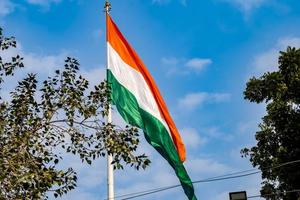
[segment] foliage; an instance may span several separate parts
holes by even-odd
[[[82,161],[91,164],[94,159],[106,156],[107,153],[113,155],[114,169],[122,169],[124,164],[128,164],[137,169],[147,167],[150,162],[144,154],[136,156],[134,154],[139,143],[138,130],[132,126],[122,129],[117,126],[103,122],[108,112],[109,104],[109,87],[106,82],[102,82],[90,91],[88,80],[79,75],[79,62],[73,58],[66,58],[63,71],[57,70],[54,76],[39,84],[36,74],[28,74],[26,78],[20,81],[14,91],[11,92],[11,100],[0,99],[0,199],[47,199],[46,193],[50,191],[57,197],[75,188],[77,179],[76,173],[72,168],[61,169],[57,166],[63,159],[64,152],[71,153],[79,156]],[[4,81],[6,76],[14,76],[13,72],[23,66],[21,55],[17,55],[8,62],[3,61],[0,56],[0,85]],[[13,37],[9,38],[4,37],[0,28],[0,47],[1,51],[16,47],[16,42]]]
[[[279,70],[265,73],[261,78],[251,78],[247,84],[246,90],[244,92],[245,98],[252,102],[261,103],[264,101],[267,103],[267,114],[262,118],[262,122],[259,126],[260,130],[256,132],[257,145],[251,148],[242,150],[243,156],[250,156],[250,160],[255,168],[257,165],[262,171],[262,176],[263,180],[261,193],[266,199],[273,200],[277,200],[281,199],[286,200],[300,200],[300,192],[286,193],[286,191],[300,189],[300,165],[296,163],[278,168],[270,168],[283,163],[300,159],[300,49],[288,47],[286,52],[280,52],[279,63]],[[277,193],[277,195],[267,195],[271,193]]]

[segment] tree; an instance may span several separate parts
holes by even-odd
[[[66,58],[63,71],[56,70],[55,75],[42,82],[38,82],[36,74],[28,74],[26,78],[20,81],[15,89],[11,93],[11,100],[7,101],[0,97],[0,199],[6,200],[29,199],[47,199],[46,192],[52,192],[56,198],[75,188],[77,179],[75,171],[71,168],[60,170],[56,165],[63,160],[64,152],[78,155],[83,162],[91,164],[94,159],[108,155],[113,155],[114,169],[122,169],[125,163],[137,169],[147,167],[150,162],[145,155],[135,155],[139,142],[137,129],[129,126],[123,129],[111,124],[104,123],[109,107],[109,84],[102,82],[90,90],[88,81],[79,74],[79,62],[73,58]],[[13,76],[15,71],[23,67],[22,56],[17,55],[8,62],[3,61],[0,56],[0,88],[6,76]],[[0,47],[1,51],[16,47],[16,42],[14,37],[7,38],[3,36],[0,28]]]
[[[300,200],[300,192],[289,192],[300,188],[300,164],[296,163],[279,167],[274,167],[282,163],[298,160],[300,159],[300,49],[288,47],[286,52],[280,52],[279,61],[279,67],[278,71],[268,72],[259,78],[252,77],[248,82],[244,93],[244,97],[251,102],[261,103],[266,102],[267,115],[263,117],[259,127],[260,130],[256,132],[257,145],[250,149],[246,148],[242,150],[243,156],[250,156],[250,160],[253,166],[262,170],[262,177],[263,179],[261,193],[267,200]],[[273,193],[277,195],[269,195]]]

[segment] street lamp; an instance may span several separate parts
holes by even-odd
[[[230,200],[247,200],[247,196],[246,191],[241,191],[239,192],[233,192],[229,193]]]

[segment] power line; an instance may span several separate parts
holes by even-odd
[[[148,190],[137,192],[121,195],[115,197],[115,199],[120,199],[118,198],[129,196],[142,194],[150,192],[165,190],[170,189],[181,186],[180,184],[176,185],[170,186],[156,188]],[[249,169],[251,170],[246,170],[238,172],[228,174],[212,177],[206,179],[200,180],[202,182],[211,182],[213,180],[234,175],[242,174],[243,173],[257,171],[254,173],[259,173],[260,171],[256,169]],[[198,181],[196,181],[192,183],[200,182]],[[107,200],[109,199],[104,199]]]
[[[255,195],[247,197],[247,199],[258,198],[269,196],[273,196],[281,194],[285,194],[292,193],[300,192],[300,189],[294,189],[296,190],[292,190],[283,192],[279,192],[267,194],[263,195],[265,196],[259,195]],[[126,200],[139,197],[151,194],[154,192],[149,193],[151,192],[147,193],[146,194],[133,197],[123,199],[121,200]],[[157,192],[159,192],[158,190]]]
[[[219,181],[223,180],[230,179],[238,178],[248,176],[255,174],[260,173],[260,171],[256,169],[250,169],[252,170],[248,170],[232,173],[213,177],[205,179],[192,182],[193,183],[203,183],[208,182]],[[134,198],[147,195],[150,194],[159,192],[182,186],[179,184],[176,185],[163,187],[148,190],[132,193],[116,196],[115,199],[119,199],[122,197],[128,197],[120,200],[125,200]],[[247,174],[237,175],[238,174],[244,173],[246,172],[252,172]],[[231,175],[236,175],[234,176],[229,176]],[[109,199],[104,199],[107,200]]]
[[[202,183],[220,181],[224,180],[240,178],[260,173],[263,170],[272,169],[276,169],[284,166],[293,164],[298,163],[300,163],[300,159],[296,160],[279,164],[275,166],[271,167],[265,167],[259,170],[260,169],[252,169],[236,172],[218,176],[213,177],[201,180],[191,182],[196,184],[198,183]],[[115,199],[127,200],[156,193],[182,186],[179,184],[171,186],[156,188],[152,189],[133,193],[130,193],[122,195],[116,196]],[[256,195],[251,197],[252,198],[261,197]],[[109,199],[104,199],[107,200]]]
[[[282,194],[283,194],[293,193],[300,192],[300,189],[297,189],[288,191],[281,192],[277,192],[268,194],[264,194],[264,196],[260,195],[255,195],[247,197],[249,199],[254,198],[258,198],[262,197],[271,196]]]
[[[257,172],[253,172],[241,175],[231,176],[221,178],[207,179],[195,181],[191,182],[195,184],[197,183],[201,183],[212,182],[224,180],[239,178],[248,176],[253,175],[261,172],[259,171],[255,171]],[[126,200],[133,199],[139,197],[148,195],[160,192],[171,189],[182,186],[179,183],[178,185],[174,185],[169,187],[159,189],[149,192],[148,192],[133,196],[121,199],[122,200]]]
[[[251,170],[246,170],[238,172],[228,174],[214,177],[202,180],[192,182],[194,183],[198,183],[211,182],[223,180],[238,178],[248,176],[259,173],[262,170],[254,169],[249,169]],[[135,198],[152,194],[182,186],[179,184],[177,185],[170,186],[168,187],[163,187],[149,190],[133,193],[128,193],[130,194],[116,196],[116,199],[118,199],[122,197],[126,197],[127,195],[127,198],[120,199],[123,200],[131,199]],[[294,161],[287,162],[271,167],[267,167],[261,169],[263,170],[270,169],[274,169],[288,165],[300,162],[300,160],[296,160]],[[241,173],[250,172],[253,171],[255,172],[244,174]],[[237,176],[229,176],[231,175],[235,175]],[[237,175],[238,174],[243,174],[241,175]]]

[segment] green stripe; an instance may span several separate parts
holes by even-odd
[[[145,137],[148,142],[164,157],[173,168],[175,170],[176,174],[180,181],[185,193],[188,197],[189,200],[197,200],[191,180],[188,175],[184,167],[184,166],[180,160],[175,147],[167,131],[161,122],[153,116],[139,107],[138,103],[135,97],[131,92],[118,82],[110,70],[108,70],[107,73],[108,81],[111,85],[112,89],[112,94],[111,96],[113,105],[116,105],[118,111],[127,123],[140,128],[144,131]]]

